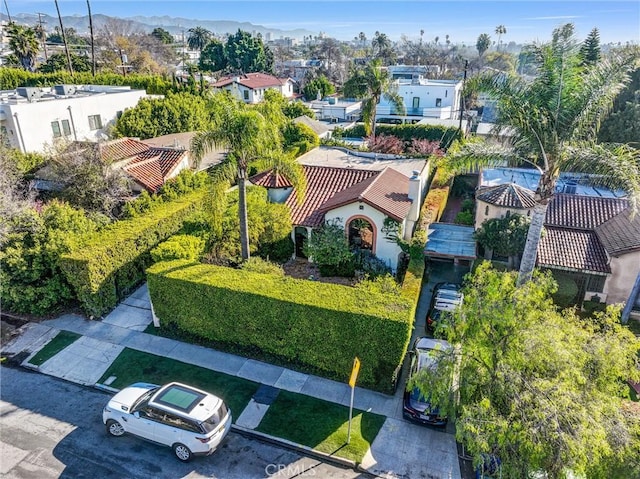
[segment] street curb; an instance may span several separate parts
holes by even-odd
[[[95,388],[102,391],[112,393],[114,394],[120,391],[119,389],[115,388],[99,383],[96,383],[92,385]]]

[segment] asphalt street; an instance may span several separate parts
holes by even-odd
[[[79,386],[59,379],[25,370],[2,366],[0,370],[0,477],[9,479],[88,478],[212,478],[229,479],[270,478],[325,478],[348,479],[370,477],[349,469],[344,469],[271,445],[232,432],[218,451],[209,457],[197,458],[185,465],[174,458],[171,450],[133,437],[114,438],[107,435],[102,422],[102,410],[110,395],[91,388]]]

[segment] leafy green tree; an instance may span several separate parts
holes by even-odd
[[[556,182],[561,171],[574,171],[592,173],[594,181],[599,181],[606,186],[621,188],[627,191],[634,206],[640,198],[640,151],[625,145],[595,144],[601,120],[609,110],[615,97],[629,81],[629,74],[637,65],[638,57],[612,55],[610,59],[586,68],[581,66],[578,48],[573,38],[573,25],[568,24],[555,30],[551,43],[530,46],[539,75],[532,81],[525,81],[518,76],[486,75],[477,77],[474,88],[492,95],[498,102],[496,132],[508,127],[513,133],[510,145],[502,146],[491,143],[466,142],[460,149],[449,149],[448,162],[460,171],[473,167],[508,163],[520,166],[523,162],[535,165],[542,173],[535,195],[536,203],[533,211],[525,249],[520,268],[519,282],[523,283],[530,279],[535,266],[538,245],[548,205],[554,193]]]
[[[313,100],[317,98],[319,93],[321,98],[325,97],[334,93],[335,92],[335,88],[332,83],[328,80],[326,76],[321,75],[307,83],[303,89],[303,94],[305,98],[309,101]]]
[[[45,63],[41,64],[38,70],[42,73],[53,73],[59,71],[65,71],[67,68],[67,59],[65,54],[61,53],[55,53],[50,55]],[[90,59],[86,57],[72,53],[70,53],[74,73],[75,72],[89,72],[92,70]]]
[[[518,479],[542,475],[551,479],[564,478],[567,472],[588,476],[609,461],[620,460],[619,452],[633,453],[634,431],[623,411],[627,378],[640,379],[640,372],[636,365],[640,341],[619,322],[619,309],[611,308],[586,321],[578,317],[573,310],[558,312],[549,297],[556,287],[549,274],[536,274],[530,282],[517,287],[515,273],[501,273],[494,270],[485,262],[468,278],[463,304],[439,330],[455,347],[451,354],[446,354],[433,370],[425,370],[414,382],[422,391],[431,393],[433,402],[453,415],[457,408],[456,436],[479,463],[482,454],[493,454],[501,459],[501,477]],[[453,372],[459,389],[452,394],[450,386]]]
[[[79,45],[84,46],[89,44],[86,38],[79,35],[73,27],[69,27],[65,29],[65,33],[68,45]],[[55,26],[53,33],[49,34],[47,38],[47,42],[51,43],[62,44],[64,43],[63,37],[58,26]]]
[[[76,210],[67,204],[53,200],[38,210],[32,208],[26,209],[9,219],[10,229],[3,242],[3,246],[0,250],[0,281],[3,286],[0,290],[0,297],[4,309],[17,313],[44,314],[51,313],[74,298],[74,292],[59,268],[59,260],[62,254],[69,252],[72,247],[76,246],[83,236],[97,230],[99,224],[88,218],[82,210]]]
[[[160,27],[155,27],[151,33],[151,35],[159,41],[164,44],[170,44],[174,43],[174,39],[172,35],[166,30]]]
[[[640,67],[631,74],[631,81],[618,96],[615,101],[611,114],[602,123],[602,127],[598,134],[598,138],[599,142],[610,143],[624,143],[629,144],[637,149],[640,148],[640,138],[638,135],[640,124]],[[640,48],[636,46],[629,48],[630,54],[634,54],[640,56]]]
[[[474,237],[481,245],[487,249],[492,250],[499,255],[509,257],[509,264],[512,268],[517,257],[523,253],[525,247],[527,235],[529,227],[529,222],[527,218],[518,214],[514,214],[501,218],[494,218],[486,221],[474,232]]]
[[[35,70],[35,63],[39,49],[39,43],[38,38],[34,29],[14,23],[12,23],[6,28],[9,39],[9,48],[16,57],[23,69],[32,72]]]
[[[198,66],[201,71],[207,71],[214,72],[221,71],[227,68],[227,59],[225,53],[225,48],[223,43],[215,39],[211,39],[201,52]]]
[[[583,65],[595,65],[601,60],[600,38],[598,28],[593,28],[580,47],[580,55]]]
[[[476,42],[476,48],[478,52],[479,57],[482,58],[485,53],[489,48],[491,44],[491,38],[487,33],[483,33],[479,35],[479,36]]]
[[[304,176],[301,165],[295,162],[286,160],[282,153],[279,127],[280,121],[265,116],[256,108],[252,108],[226,95],[216,95],[218,101],[213,104],[215,109],[212,125],[208,129],[197,134],[192,140],[191,149],[196,161],[201,160],[205,153],[215,147],[227,148],[228,153],[222,163],[214,168],[212,175],[214,184],[212,203],[220,203],[223,193],[229,185],[237,182],[239,194],[239,205],[238,209],[241,256],[244,261],[250,258],[250,244],[246,196],[246,185],[249,168],[255,166],[261,171],[271,168],[290,180],[300,192],[304,192]],[[220,210],[214,209],[214,224],[220,221]],[[263,112],[270,111],[264,108]]]
[[[406,111],[402,97],[397,92],[397,87],[387,70],[382,68],[380,60],[374,60],[361,69],[356,70],[344,85],[344,95],[348,97],[355,97],[363,100],[362,113],[366,134],[375,137],[376,121],[376,108],[380,100],[383,96],[389,100],[396,109],[403,113]]]
[[[229,36],[225,48],[225,55],[227,62],[227,69],[233,73],[245,73],[258,72],[273,73],[274,62],[273,57],[268,47],[264,45],[261,39],[254,37],[249,33],[245,31],[238,30],[235,34]]]
[[[285,117],[292,120],[301,116],[307,116],[310,118],[315,118],[314,112],[301,101],[292,101],[284,96],[283,94],[278,91],[273,89],[265,90],[264,97],[264,102],[276,104],[280,109]]]
[[[198,26],[198,27],[191,28],[188,30],[188,34],[187,44],[190,50],[195,50],[202,51],[210,40],[213,33],[203,27]]]
[[[317,134],[308,126],[302,123],[289,122],[283,129],[283,146],[286,150],[297,149],[297,156],[305,153],[318,146],[320,142]]]
[[[116,136],[138,137],[143,139],[156,137],[168,134],[207,129],[210,120],[207,108],[207,101],[200,96],[185,92],[179,93],[168,93],[164,99],[141,99],[136,106],[125,111],[116,122],[114,132]]]

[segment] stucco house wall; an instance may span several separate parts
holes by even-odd
[[[485,221],[496,218],[503,218],[508,214],[519,214],[525,216],[530,216],[531,212],[531,209],[525,209],[501,207],[487,203],[481,200],[476,200],[476,210],[475,215],[474,228],[478,229],[482,224]]]
[[[397,244],[386,239],[382,229],[387,215],[365,203],[358,203],[356,202],[330,210],[325,213],[325,221],[340,220],[342,225],[346,230],[350,221],[356,218],[363,218],[370,222],[372,226],[375,230],[373,235],[375,236],[373,253],[380,259],[384,261],[394,272],[397,268],[398,258],[401,250]],[[403,231],[405,224],[403,223]]]
[[[607,295],[606,300],[607,304],[622,303],[627,302],[636,278],[640,269],[640,251],[635,251],[621,255],[618,257],[610,257],[610,265],[612,272],[606,280],[603,293]]]

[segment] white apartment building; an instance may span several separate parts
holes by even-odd
[[[9,144],[23,152],[43,152],[60,141],[96,141],[107,138],[105,128],[110,125],[128,108],[135,107],[140,99],[146,96],[146,90],[133,90],[127,86],[89,85],[59,85],[52,87],[41,88],[35,87],[22,87],[15,90],[0,91],[0,132],[8,140]]]

